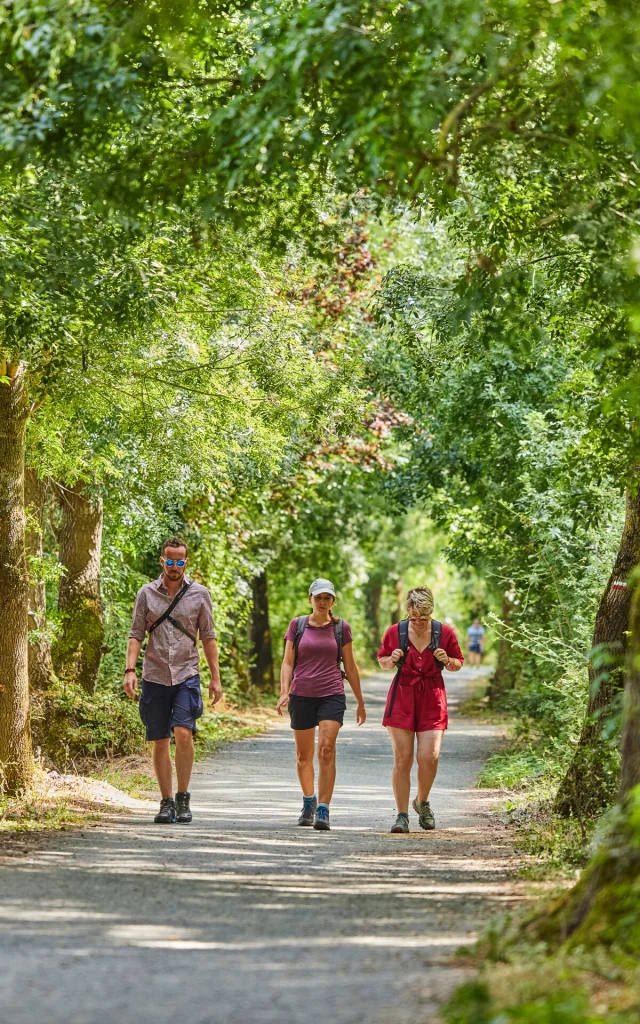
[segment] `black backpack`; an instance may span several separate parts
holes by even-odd
[[[332,619],[333,623],[334,635],[337,646],[337,664],[344,679],[345,675],[342,665],[343,627],[343,619]],[[297,617],[296,626],[296,632],[294,642],[294,672],[297,662],[299,645],[305,630],[308,624],[309,615]]]
[[[399,683],[400,672],[406,658],[409,644],[409,619],[403,619],[398,624],[398,629],[399,637],[398,646],[403,652],[402,658],[396,663],[397,671],[392,683],[391,695],[387,714],[390,715],[394,704],[397,687]],[[429,645],[424,649],[433,651],[441,646],[442,625],[439,621],[431,619],[431,640]],[[442,672],[446,664],[434,658],[438,670]]]

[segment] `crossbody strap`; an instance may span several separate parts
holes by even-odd
[[[164,622],[168,620],[180,631],[191,639],[195,645],[197,642],[196,637],[187,630],[183,625],[173,618],[172,613],[182,598],[186,593],[192,584],[185,582],[183,586],[173,599],[167,608],[151,625],[148,630],[149,636]]]

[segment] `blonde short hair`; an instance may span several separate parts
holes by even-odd
[[[417,611],[423,615],[432,615],[434,608],[434,599],[432,591],[426,586],[412,588],[408,593],[405,604],[407,614],[413,610]]]

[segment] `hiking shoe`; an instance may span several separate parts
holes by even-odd
[[[313,828],[317,830],[330,830],[329,811],[326,806],[322,805],[317,808],[313,824]]]
[[[402,813],[398,813],[396,820],[390,831],[393,833],[409,833],[409,819],[408,814]]]
[[[177,823],[190,823],[192,820],[192,814],[189,803],[190,799],[190,792],[177,792],[175,797],[176,811],[176,819]]]
[[[161,799],[160,809],[159,813],[154,817],[154,822],[160,824],[171,824],[176,823],[176,806],[172,797]]]
[[[316,797],[308,798],[304,797],[302,811],[298,820],[298,826],[313,826],[314,822],[314,818],[317,810],[317,801]]]
[[[412,805],[419,817],[419,823],[421,827],[426,830],[432,830],[436,828],[435,818],[431,809],[428,801],[418,802],[417,796],[413,801]]]

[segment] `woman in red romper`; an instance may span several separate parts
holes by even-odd
[[[443,623],[439,647],[432,652],[428,649],[431,642],[431,626],[434,603],[432,592],[426,587],[416,587],[409,591],[406,602],[409,644],[405,660],[401,668],[391,711],[393,684],[390,689],[383,721],[391,737],[394,755],[392,781],[398,814],[391,832],[409,832],[408,810],[410,791],[410,779],[417,736],[418,793],[412,805],[418,815],[421,827],[428,830],[435,828],[435,820],[428,799],[436,775],[442,738],[448,723],[446,696],[442,673],[436,659],[449,671],[457,671],[462,667],[463,659],[454,630]],[[395,670],[404,653],[399,646],[399,624],[394,624],[385,633],[378,655],[379,666],[386,670]]]

